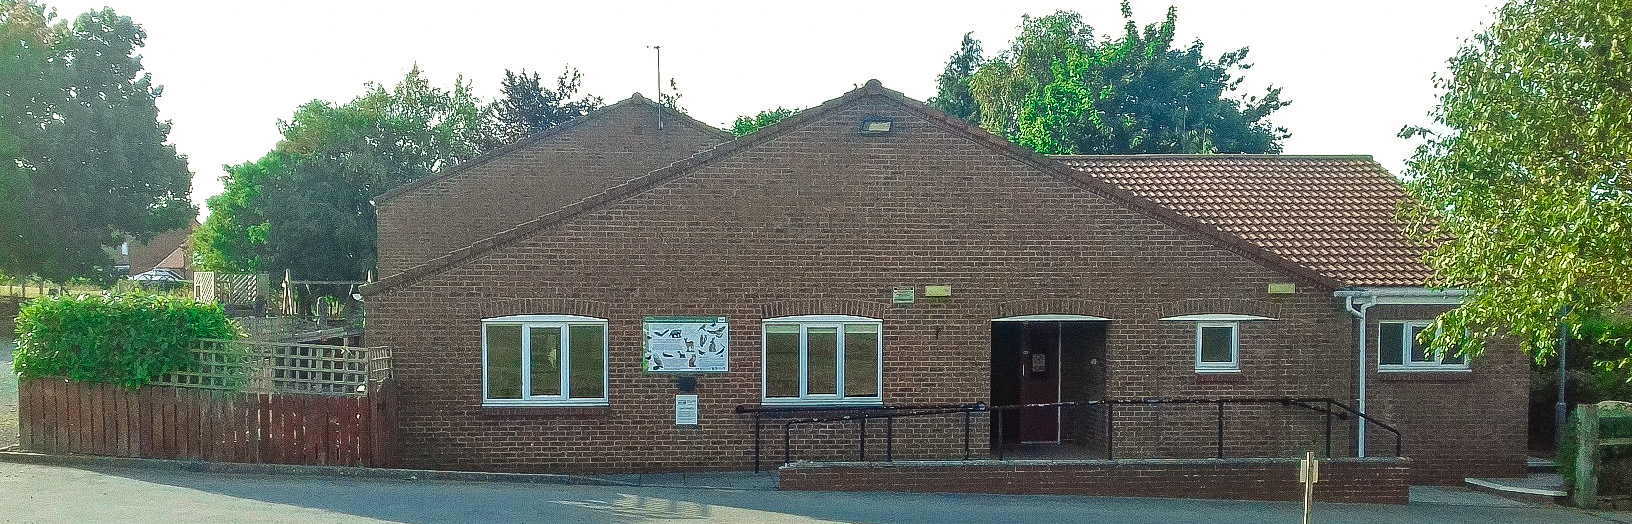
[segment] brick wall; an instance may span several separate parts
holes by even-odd
[[[580,120],[517,143],[501,154],[480,159],[378,200],[379,268],[382,276],[389,276],[512,227],[730,139],[730,135],[668,111],[662,130],[656,129],[656,108],[649,102],[637,97],[603,109]]]
[[[1464,477],[1515,477],[1524,475],[1528,425],[1527,406],[1529,380],[1527,359],[1510,339],[1490,340],[1486,354],[1470,361],[1470,372],[1413,372],[1381,373],[1377,371],[1378,322],[1388,320],[1431,320],[1446,307],[1380,305],[1368,311],[1368,412],[1403,432],[1403,452],[1413,458],[1412,481],[1418,484],[1461,484]],[[1367,432],[1369,454],[1393,454],[1394,434],[1374,427]]]
[[[974,461],[956,464],[870,463],[792,464],[778,470],[780,490],[936,492],[1077,495],[1285,501],[1301,501],[1303,490],[1298,480],[1298,459],[1234,459],[1218,460],[1135,459],[1110,461],[1019,462]],[[1319,480],[1315,488],[1315,500],[1324,502],[1407,504],[1410,459],[1382,458],[1321,459]]]
[[[864,314],[884,320],[883,397],[887,403],[964,403],[989,398],[992,318],[1067,312],[1106,317],[1106,393],[1115,398],[1248,395],[1353,398],[1352,322],[1327,289],[1159,218],[974,139],[882,96],[865,96],[782,129],[782,135],[706,163],[636,194],[582,212],[443,270],[371,292],[370,342],[393,346],[403,395],[403,460],[408,466],[516,471],[642,471],[749,468],[754,451],[752,418],[734,413],[735,406],[760,402],[760,319],[793,314]],[[592,409],[482,409],[480,323],[499,304],[524,304],[503,313],[584,314],[609,319],[611,406]],[[701,426],[673,425],[674,377],[641,372],[643,315],[728,315],[732,332],[729,374],[700,376]],[[1216,439],[1212,413],[1130,413],[1117,415],[1117,456],[1210,456]],[[1324,419],[1313,413],[1242,410],[1226,429],[1232,455],[1298,455],[1313,448]],[[1268,315],[1277,320],[1242,322],[1239,374],[1201,376],[1194,371],[1194,323],[1156,320],[1190,312]],[[923,419],[896,426],[898,457],[959,458],[963,449],[961,421]],[[855,449],[854,427],[811,428],[794,444],[801,457],[841,457]],[[953,296],[892,305],[892,288],[951,285]],[[856,131],[862,118],[881,116],[895,120],[892,133],[865,137]],[[1298,283],[1297,294],[1267,296],[1267,284]],[[769,438],[763,453],[780,457],[780,438]],[[986,431],[972,435],[974,449],[986,449]],[[1353,446],[1341,430],[1338,453]]]

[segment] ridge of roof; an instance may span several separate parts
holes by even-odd
[[[565,132],[617,109],[636,104],[641,104],[659,109],[668,117],[714,135],[725,142],[734,138],[730,132],[706,124],[684,113],[662,105],[645,97],[636,91],[630,97],[610,105],[600,107],[581,116],[483,153],[466,161],[436,173],[408,182],[372,198],[376,207],[436,181],[452,177],[516,150]]]
[[[1331,154],[1327,155],[1307,154],[1295,155],[1255,153],[1213,153],[1211,154],[1106,154],[1102,155],[1090,154],[1056,155],[1047,155],[1047,157],[1060,160],[1143,160],[1166,159],[1234,159],[1297,160],[1359,160],[1376,162],[1372,155],[1360,154]]]
[[[364,295],[374,295],[437,273],[461,262],[525,237],[531,233],[614,201],[629,197],[739,151],[776,138],[831,110],[866,96],[882,96],[933,122],[938,123],[997,152],[1050,174],[1075,182],[1084,188],[1125,204],[1134,210],[1183,229],[1188,229],[1217,241],[1222,247],[1269,264],[1315,283],[1334,289],[1342,288],[1341,282],[1244,239],[1102,180],[1088,176],[1056,160],[1022,147],[961,119],[912,99],[897,91],[884,88],[877,79],[870,79],[862,86],[778,122],[678,161],[472,244],[362,287]]]
[[[714,159],[726,156],[736,151],[768,141],[814,118],[818,114],[883,89],[876,79],[868,84],[751,133],[717,145],[628,181],[560,208],[471,244],[361,287],[360,291],[366,295],[377,294],[411,281],[439,272],[444,269],[518,239],[522,238],[535,231],[615,200],[630,196],[679,176]]]

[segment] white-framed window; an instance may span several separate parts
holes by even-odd
[[[1208,321],[1196,323],[1195,344],[1195,367],[1198,372],[1239,372],[1239,323],[1232,321]]]
[[[1377,341],[1379,371],[1421,371],[1444,370],[1469,370],[1465,357],[1447,352],[1438,355],[1419,341],[1419,336],[1432,324],[1428,321],[1379,321],[1379,333]]]
[[[517,315],[484,319],[482,323],[483,355],[482,364],[483,406],[520,406],[537,405],[592,406],[607,405],[607,320],[598,318],[568,315]]]
[[[1195,322],[1194,343],[1194,360],[1195,370],[1199,373],[1232,373],[1240,371],[1239,335],[1241,323],[1245,321],[1260,321],[1277,320],[1270,317],[1236,314],[1190,314],[1161,318],[1160,321],[1174,321]]]
[[[882,360],[882,320],[844,315],[803,315],[762,320],[762,391],[765,404],[881,404]]]

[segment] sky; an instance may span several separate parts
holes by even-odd
[[[1024,14],[1039,16],[1062,10],[1076,10],[1101,35],[1121,32],[1119,1],[757,1],[567,2],[282,0],[277,2],[120,0],[92,1],[40,0],[66,19],[105,6],[132,18],[148,32],[142,64],[164,90],[158,101],[161,118],[173,122],[170,138],[195,172],[192,200],[199,205],[221,190],[222,165],[256,160],[277,144],[277,122],[311,99],[344,102],[362,93],[366,82],[394,85],[416,63],[433,84],[446,88],[462,75],[484,99],[495,99],[504,70],[538,70],[550,78],[569,66],[583,73],[582,91],[615,103],[637,92],[654,99],[659,77],[655,46],[661,46],[661,76],[677,82],[681,107],[703,122],[726,128],[735,117],[777,107],[810,107],[836,97],[872,79],[919,101],[935,95],[935,80],[967,31],[982,42],[988,56],[1008,47]],[[1169,4],[1177,8],[1177,45],[1200,39],[1209,58],[1243,47],[1251,48],[1240,94],[1259,95],[1272,84],[1292,103],[1269,118],[1293,133],[1283,144],[1286,154],[1366,154],[1398,175],[1417,142],[1396,137],[1403,125],[1427,125],[1438,94],[1432,80],[1463,42],[1490,22],[1497,2],[1485,0],[1376,0],[1365,2],[1246,0],[1133,0],[1133,13],[1140,26],[1161,21]]]

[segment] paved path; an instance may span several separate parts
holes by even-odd
[[[18,443],[19,432],[18,423],[18,377],[12,369],[14,342],[7,340],[0,340],[0,450]],[[3,332],[0,337],[7,336]]]
[[[421,481],[208,473],[137,469],[84,469],[0,462],[0,522],[301,522],[351,523],[562,522],[601,524],[682,522],[769,523],[877,522],[884,523],[1024,523],[1031,522],[1200,523],[1298,522],[1300,507],[1293,503],[1277,503],[1081,497],[865,493],[817,493],[746,490]],[[1419,503],[1406,506],[1324,504],[1317,507],[1315,521],[1324,523],[1594,523],[1632,520],[1616,515],[1601,516],[1564,508],[1469,506]]]

